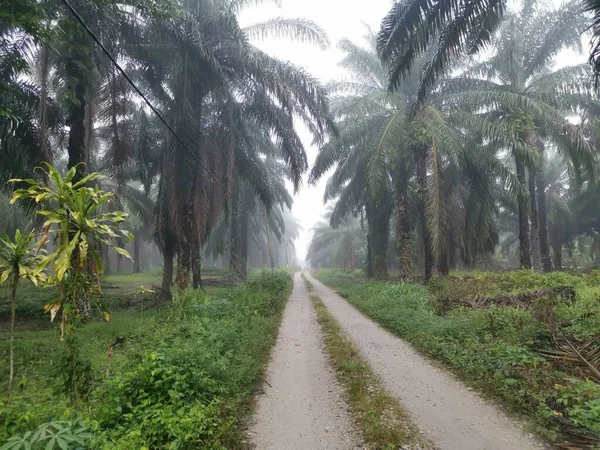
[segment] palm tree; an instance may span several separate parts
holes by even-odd
[[[521,195],[518,202],[519,216],[520,264],[523,268],[532,268],[531,251],[536,256],[533,262],[536,267],[541,264],[546,272],[552,268],[548,239],[544,174],[544,146],[551,141],[579,174],[584,170],[593,172],[595,164],[593,154],[580,126],[574,125],[566,117],[570,112],[578,113],[593,107],[590,76],[585,65],[571,66],[556,70],[548,69],[556,56],[563,48],[580,46],[580,34],[584,25],[582,16],[572,12],[572,2],[554,11],[535,8],[536,1],[524,2],[519,12],[506,15],[498,29],[494,42],[492,56],[469,67],[461,77],[444,82],[441,89],[459,92],[447,106],[469,112],[486,111],[469,119],[473,128],[495,140],[502,141],[501,147],[509,150],[513,158],[517,177],[521,186],[529,186],[529,195]],[[529,173],[528,182],[526,176],[527,169]]]
[[[332,88],[340,93],[333,101],[332,112],[340,119],[340,137],[329,141],[321,150],[312,172],[312,180],[316,179],[337,164],[326,191],[326,199],[340,195],[332,217],[334,222],[350,211],[358,212],[365,204],[370,234],[380,226],[383,234],[388,226],[384,219],[373,217],[375,210],[383,215],[392,209],[381,208],[382,204],[391,204],[393,198],[396,223],[396,247],[401,278],[412,276],[412,228],[420,228],[423,244],[425,279],[431,278],[436,259],[442,272],[446,272],[449,255],[448,245],[461,241],[458,232],[468,233],[467,245],[474,252],[489,248],[489,242],[492,238],[493,192],[487,187],[498,179],[510,182],[510,176],[488,150],[481,152],[481,143],[465,137],[459,126],[465,127],[458,116],[453,117],[455,123],[451,124],[441,108],[446,104],[442,101],[433,101],[414,110],[410,110],[417,97],[418,80],[414,71],[397,92],[387,95],[385,87],[386,73],[374,51],[374,36],[370,35],[371,49],[364,49],[346,40],[341,42],[341,47],[347,54],[342,63],[354,76],[350,82],[333,83]],[[455,239],[451,239],[449,213],[460,211],[466,216],[461,222],[468,225],[461,230],[455,229]],[[469,205],[480,208],[480,220],[468,219],[464,208]],[[416,223],[410,220],[410,209],[416,210],[420,221]],[[469,243],[474,239],[485,240],[485,245],[474,246]],[[381,246],[380,251],[383,256],[387,250],[387,244]],[[382,202],[373,208],[367,205],[375,201]]]
[[[319,138],[332,127],[327,117],[327,106],[325,94],[316,81],[298,68],[270,57],[249,43],[247,35],[279,33],[297,35],[326,43],[317,26],[306,21],[275,21],[255,25],[246,31],[239,27],[235,13],[239,2],[224,0],[217,2],[185,2],[182,16],[175,19],[157,21],[147,28],[145,39],[149,44],[138,48],[138,65],[151,68],[141,73],[146,86],[161,103],[169,121],[186,144],[172,138],[167,139],[163,156],[155,217],[156,236],[165,257],[163,288],[168,293],[174,257],[178,253],[178,286],[183,287],[188,284],[191,264],[198,259],[190,255],[195,248],[198,255],[207,233],[214,225],[234,188],[234,174],[244,178],[246,171],[259,169],[258,156],[250,141],[257,134],[249,131],[248,122],[275,137],[281,154],[293,175],[294,186],[298,186],[302,172],[307,168],[305,151],[294,129],[294,116],[300,117]],[[193,230],[192,224],[199,224],[199,230]],[[248,174],[248,180],[257,178]]]
[[[26,25],[23,29],[12,26],[7,26],[0,29],[0,106],[0,169],[0,181],[3,187],[7,185],[8,180],[15,177],[30,178],[35,176],[33,168],[42,162],[51,160],[53,155],[49,150],[48,132],[54,136],[60,136],[64,123],[57,103],[51,100],[45,102],[43,92],[27,78],[32,74],[30,65],[33,61],[36,43],[41,35],[41,31],[31,31],[32,34],[23,33],[31,30]],[[38,112],[43,104],[45,108],[45,122],[38,121]]]
[[[465,51],[473,55],[490,42],[493,32],[498,25],[506,7],[506,0],[476,0],[465,3],[454,0],[441,0],[433,2],[429,0],[398,0],[383,19],[377,41],[377,52],[389,72],[389,90],[398,89],[404,78],[408,77],[419,58],[429,50],[429,56],[422,68],[421,78],[416,93],[417,103],[422,102],[440,74],[445,74],[453,60]]]
[[[507,0],[475,0],[467,2],[461,2],[453,0],[397,0],[382,21],[377,44],[378,53],[389,71],[389,86],[391,90],[397,89],[404,78],[408,75],[420,56],[429,51],[430,56],[422,71],[417,98],[418,102],[423,101],[429,91],[433,87],[438,76],[446,74],[458,57],[465,54],[473,55],[488,46],[507,9]],[[600,2],[596,0],[572,0],[563,6],[578,22],[576,28],[580,33],[587,28],[587,18],[581,14],[584,10],[593,13],[591,25],[593,33],[591,61],[598,73],[600,57]],[[535,10],[535,1],[523,0],[522,5],[525,10],[531,11]]]
[[[354,270],[362,264],[366,251],[365,249],[366,245],[365,234],[357,218],[344,218],[336,228],[332,228],[328,220],[317,223],[313,228],[314,233],[307,254],[307,259],[310,263],[312,267],[328,268],[337,267],[342,267],[349,270]],[[332,212],[330,211],[326,214],[325,219],[329,219]]]
[[[42,254],[38,254],[33,248],[36,235],[33,232],[29,233],[23,233],[17,228],[13,241],[7,234],[3,233],[0,236],[0,285],[8,284],[11,294],[10,342],[9,371],[9,391],[12,385],[14,374],[14,336],[15,316],[16,298],[18,285],[21,278],[29,279],[36,286],[44,280],[44,274],[36,270],[42,260]]]

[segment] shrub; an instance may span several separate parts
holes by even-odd
[[[576,426],[589,432],[597,432],[600,422],[599,387],[590,381],[572,380],[565,384],[566,374],[554,367],[534,350],[551,346],[548,329],[527,310],[513,307],[490,307],[478,309],[458,307],[448,309],[443,316],[439,315],[437,295],[454,296],[455,300],[466,295],[496,295],[501,291],[515,293],[569,284],[576,287],[576,301],[547,305],[563,323],[563,332],[582,337],[596,336],[599,329],[598,287],[591,287],[598,279],[598,275],[546,274],[538,274],[527,270],[513,273],[489,274],[477,274],[472,277],[453,276],[435,280],[427,287],[414,284],[392,284],[368,282],[346,286],[343,290],[350,303],[391,331],[409,341],[420,350],[445,363],[470,383],[499,398],[512,409],[526,412],[544,422],[547,434],[555,433],[557,422],[548,419],[556,415],[551,406],[556,402],[561,404],[560,412]],[[322,280],[327,283],[333,275],[329,272]],[[338,279],[331,284],[338,285],[342,282]],[[591,278],[592,285],[587,284]]]
[[[30,387],[8,405],[0,403],[0,441],[16,434],[21,435],[43,423],[55,420],[84,420],[94,431],[95,444],[91,448],[113,448],[137,450],[141,448],[214,449],[238,447],[241,439],[241,425],[251,401],[253,391],[264,369],[291,286],[289,275],[268,273],[242,286],[229,288],[223,298],[215,299],[198,290],[190,290],[180,295],[176,305],[148,312],[142,321],[138,311],[115,312],[109,324],[88,324],[77,333],[81,343],[94,356],[89,398],[81,398],[78,405],[70,407],[61,395],[57,397],[52,388],[51,366],[57,363],[57,342],[46,339],[50,332],[31,332],[27,342],[31,347],[44,346],[30,364],[35,365],[35,378],[29,381]],[[124,348],[114,347],[110,375],[106,378],[107,348],[117,336],[123,336]]]

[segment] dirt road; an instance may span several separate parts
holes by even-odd
[[[259,396],[257,408],[250,424],[249,437],[256,450],[346,450],[361,448],[360,440],[354,430],[342,396],[342,391],[329,364],[322,341],[320,329],[304,282],[301,278],[300,273],[296,273],[294,280],[294,290],[286,307],[276,346],[268,368],[267,381],[263,387],[264,393]]]
[[[356,346],[382,381],[387,391],[398,398],[402,404],[413,417],[414,421],[440,450],[536,450],[544,447],[497,408],[489,404],[448,374],[434,366],[402,340],[394,336],[366,317],[333,291],[307,274],[307,278],[314,284],[316,292],[347,335]]]

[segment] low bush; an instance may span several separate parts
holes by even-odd
[[[178,296],[172,306],[147,312],[142,318],[139,311],[124,311],[115,314],[109,324],[91,323],[81,330],[79,338],[92,356],[92,386],[88,398],[73,406],[67,404],[65,396],[57,396],[54,387],[58,382],[50,373],[59,352],[57,339],[52,331],[27,332],[27,338],[18,341],[40,357],[29,360],[30,368],[26,373],[21,366],[20,372],[29,374],[19,394],[0,404],[0,443],[14,435],[23,437],[24,433],[48,422],[59,420],[84,421],[94,432],[94,448],[140,449],[145,448],[193,449],[200,448],[235,448],[241,445],[240,425],[250,407],[253,390],[261,376],[273,343],[286,299],[291,289],[291,279],[287,274],[264,274],[243,285],[231,288],[222,296],[215,298],[200,291],[189,290]],[[112,357],[107,356],[108,346],[112,346]]]
[[[590,299],[597,294],[596,287],[586,287],[588,280],[594,286],[598,277],[594,274],[582,276],[565,274],[542,275],[531,272],[518,272],[514,274],[492,274],[488,277],[482,274],[464,280],[468,288],[461,286],[463,277],[437,280],[431,287],[414,284],[393,284],[369,282],[349,284],[338,278],[333,282],[331,271],[323,277],[319,271],[318,276],[324,283],[334,286],[343,286],[339,290],[351,303],[367,315],[433,358],[441,360],[471,384],[500,399],[514,411],[524,412],[538,420],[551,439],[558,431],[556,417],[566,418],[582,432],[597,432],[600,422],[600,409],[598,405],[598,385],[568,376],[538,354],[535,349],[551,347],[549,330],[527,310],[513,307],[492,307],[477,309],[459,307],[449,310],[446,315],[438,315],[436,295],[445,295],[458,290],[465,295],[485,294],[496,295],[500,290],[494,283],[499,282],[505,292],[519,292],[568,284],[576,286],[576,298],[572,303],[554,305],[554,313],[560,320],[570,322],[563,330],[575,336],[586,337],[598,334],[598,303]]]

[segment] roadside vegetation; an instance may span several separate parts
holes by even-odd
[[[334,288],[354,306],[392,332],[405,339],[425,354],[443,363],[471,385],[498,399],[512,411],[525,414],[539,424],[538,433],[555,442],[582,442],[592,446],[600,444],[600,375],[597,370],[599,354],[596,342],[600,320],[600,273],[568,274],[564,273],[538,274],[530,271],[460,274],[435,279],[428,286],[410,283],[386,283],[365,281],[360,273],[334,270],[321,270],[315,273],[321,281]],[[507,298],[518,299],[519,294],[541,292],[549,292],[524,304],[506,304]],[[548,289],[574,287],[574,296],[566,299]],[[493,299],[485,303],[481,299]]]
[[[80,367],[80,399],[73,404],[62,383],[64,351],[57,338],[55,328],[19,331],[15,344],[15,367],[17,387],[10,397],[0,400],[0,442],[33,441],[32,433],[41,426],[56,434],[60,426],[69,445],[76,445],[75,438],[85,440],[85,448],[139,449],[144,448],[241,448],[243,439],[241,424],[252,403],[252,393],[262,374],[280,321],[282,311],[291,289],[291,279],[286,273],[263,274],[243,285],[225,288],[213,295],[200,290],[188,290],[175,296],[173,304],[154,306],[142,312],[140,302],[128,309],[111,309],[111,320],[107,324],[95,319],[77,331],[77,340],[89,363]],[[6,387],[8,368],[4,357],[7,353],[8,339],[0,339],[2,389]],[[45,448],[49,438],[38,442],[32,448]]]
[[[394,450],[400,448],[413,448],[426,449],[433,448],[430,443],[425,440],[398,401],[386,393],[381,383],[355,347],[344,334],[339,325],[316,294],[312,285],[303,275],[307,288],[311,294],[311,299],[316,310],[317,318],[324,335],[324,341],[331,360],[336,370],[336,376],[344,389],[349,407],[355,422],[360,429],[364,443],[368,449]]]
[[[310,20],[284,15],[245,25],[244,10],[262,3],[244,0],[3,0],[0,22],[0,283],[8,289],[0,295],[0,320],[7,323],[0,342],[0,441],[10,439],[0,450],[26,448],[234,448],[241,444],[239,427],[273,338],[291,280],[273,269],[296,266],[295,242],[302,228],[290,209],[307,171],[309,184],[326,179],[327,220],[317,224],[306,260],[317,269],[342,267],[350,272],[320,272],[321,279],[337,287],[358,308],[505,404],[536,419],[550,439],[591,446],[600,444],[600,275],[592,270],[600,267],[600,111],[597,104],[600,69],[600,1],[488,0],[397,0],[375,32],[368,28],[364,41],[339,40],[341,77],[325,85],[305,69],[262,49],[261,42],[283,39],[325,49],[331,44],[324,30]],[[320,150],[310,169],[299,123]],[[578,52],[592,41],[588,63],[573,64],[569,52]],[[269,267],[271,274],[256,274],[257,267]]]

